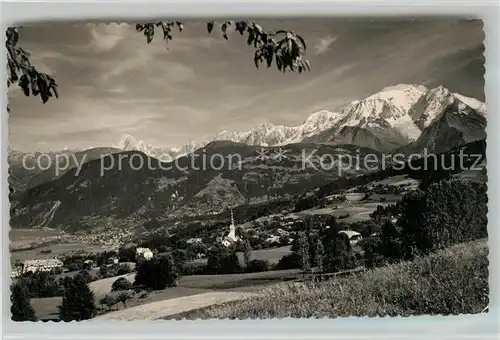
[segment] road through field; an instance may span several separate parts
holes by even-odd
[[[135,320],[154,320],[209,306],[247,298],[257,295],[256,293],[230,292],[210,292],[159,301],[111,312],[98,316],[91,320],[122,320],[126,321]]]

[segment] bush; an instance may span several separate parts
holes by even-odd
[[[119,278],[112,284],[111,291],[127,290],[131,288],[132,286],[132,285],[129,280],[125,279],[127,278],[121,277],[123,278]]]
[[[123,275],[130,273],[134,271],[129,264],[125,264],[127,263],[123,264],[119,264],[118,267],[118,268],[116,271],[116,275],[114,275],[112,276]]]
[[[241,273],[242,269],[236,252],[226,248],[216,248],[209,251],[206,270],[208,274],[228,274]]]
[[[118,302],[115,296],[110,294],[106,294],[103,298],[99,300],[99,304],[106,307],[108,309],[106,310],[111,310]]]
[[[301,266],[301,257],[298,253],[294,252],[290,254],[288,254],[283,256],[275,266],[275,270],[299,269]]]
[[[193,275],[202,275],[206,273],[207,272],[206,265],[203,263],[188,263],[190,264],[185,264],[182,269],[182,273],[184,276]]]
[[[175,286],[180,275],[179,269],[176,266],[175,260],[171,254],[166,254],[166,255],[154,258],[148,261],[144,261],[138,266],[136,275],[134,285],[141,285],[154,290],[160,290],[170,286]]]
[[[247,273],[264,272],[269,270],[270,268],[270,263],[265,260],[261,260],[256,259],[249,261],[248,265],[245,268],[245,272]]]

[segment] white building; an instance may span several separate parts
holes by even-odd
[[[266,239],[267,244],[268,243],[270,243],[279,242],[280,238],[280,236],[273,235],[269,235],[271,236]]]
[[[50,271],[56,268],[62,268],[63,264],[62,260],[56,259],[40,259],[36,260],[28,260],[23,263],[23,268],[22,273],[42,271]]]
[[[189,244],[197,244],[202,243],[202,238],[191,238],[187,240],[186,243]]]
[[[347,236],[349,240],[351,245],[355,245],[356,244],[362,239],[362,235],[359,233],[355,231],[351,230],[342,230],[338,232],[346,235]]]
[[[136,251],[136,260],[142,258],[140,259],[150,260],[152,257],[153,259],[153,254],[151,250],[148,248],[137,248]]]
[[[231,211],[231,223],[229,227],[229,231],[227,235],[225,235],[221,242],[223,246],[228,247],[233,244],[239,241],[240,237],[236,235],[236,227],[234,221],[234,216],[232,210]]]

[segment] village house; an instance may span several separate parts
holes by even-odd
[[[87,269],[91,269],[96,267],[98,265],[95,263],[96,262],[90,259],[88,259],[84,261],[84,267]]]
[[[356,244],[362,239],[362,235],[358,232],[351,230],[342,230],[338,232],[340,233],[338,234],[345,234],[348,238],[350,242],[351,245],[355,245]]]
[[[110,265],[117,264],[119,263],[119,259],[116,257],[110,257],[108,260],[108,264]]]
[[[12,266],[11,277],[13,279],[19,277],[22,273],[22,267],[18,266],[14,266],[13,268]]]
[[[153,252],[148,248],[140,248],[140,247],[136,249],[136,260],[142,259],[148,261],[152,259],[153,257]]]
[[[63,264],[62,260],[56,259],[39,259],[37,260],[28,260],[23,263],[23,268],[22,273],[34,272],[41,271],[50,271],[57,268],[62,268]]]
[[[185,241],[187,242],[185,243],[190,244],[198,244],[202,243],[202,238],[191,238]]]

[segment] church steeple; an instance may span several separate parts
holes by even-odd
[[[231,208],[231,226],[235,226],[234,218],[233,211]]]

